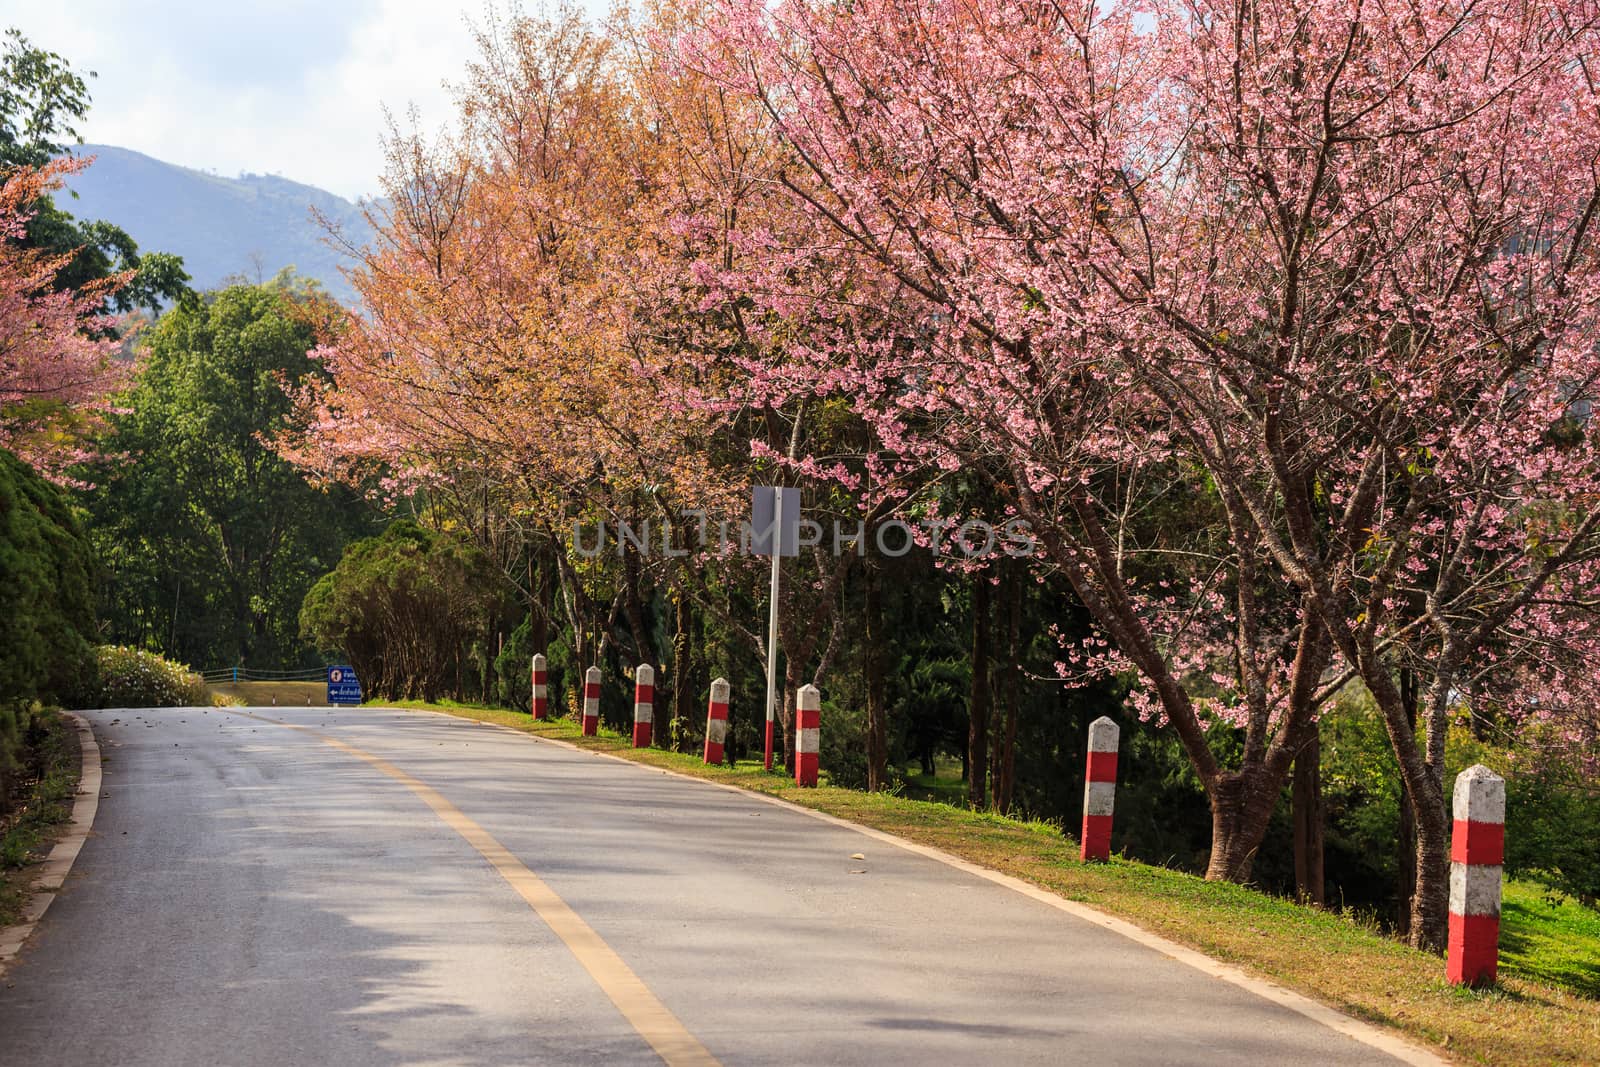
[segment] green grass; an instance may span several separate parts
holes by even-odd
[[[33,880],[29,866],[41,859],[70,817],[79,775],[79,747],[75,731],[68,720],[57,712],[36,712],[44,734],[29,759],[35,771],[33,779],[24,785],[23,793],[5,821],[0,823],[0,928],[18,920]]]
[[[1569,989],[1600,1000],[1600,912],[1558,895],[1535,881],[1507,881],[1503,891],[1501,935],[1501,967],[1509,972]]]
[[[947,804],[832,787],[801,789],[785,775],[764,772],[757,761],[731,768],[705,766],[696,755],[632,749],[629,739],[609,730],[585,739],[571,720],[557,719],[536,723],[525,714],[490,708],[406,703],[394,706],[430,709],[513,728],[667,769],[768,794],[935,847],[1127,919],[1144,928],[1274,981],[1466,1062],[1518,1064],[1594,1063],[1600,1044],[1600,1005],[1591,982],[1600,944],[1587,915],[1544,904],[1539,888],[1513,882],[1507,892],[1507,946],[1498,987],[1483,992],[1455,988],[1445,983],[1443,961],[1390,939],[1356,917],[1306,907],[1241,886],[1209,882],[1194,876],[1117,857],[1107,864],[1081,864],[1075,842],[1054,825],[1014,820]]]
[[[968,786],[961,776],[961,759],[945,756],[935,758],[935,772],[931,775],[923,774],[905,775],[904,795],[916,799],[936,801],[963,806],[967,803]]]
[[[486,704],[448,700],[430,702],[415,700],[389,701],[387,702],[368,700],[364,706],[377,707],[387,707],[420,710],[461,710],[498,712],[507,717],[508,722],[512,719],[519,717],[526,721],[529,717],[524,713],[520,713]],[[607,731],[610,736],[619,737],[614,731]]]

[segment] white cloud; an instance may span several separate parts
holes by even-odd
[[[454,109],[444,82],[459,80],[475,49],[467,21],[482,22],[485,0],[277,0],[271,4],[181,0],[150,3],[80,0],[58,6],[0,0],[0,27],[16,26],[36,45],[62,54],[76,70],[98,72],[90,84],[94,105],[80,132],[86,141],[130,148],[166,161],[231,176],[239,172],[275,173],[352,197],[377,193],[385,105],[403,122],[408,106],[417,106],[425,129],[448,124]]]

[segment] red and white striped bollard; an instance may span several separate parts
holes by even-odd
[[[820,720],[820,692],[813,684],[800,687],[797,696],[793,759],[796,785],[813,788],[818,784]]]
[[[708,710],[708,715],[703,759],[705,764],[721,764],[724,760],[724,745],[728,723],[728,710],[730,687],[725,679],[719,677],[711,683]]]
[[[1110,717],[1102,716],[1093,722],[1089,729],[1083,821],[1080,845],[1080,858],[1084,861],[1105,861],[1109,859],[1115,796],[1120,728]]]
[[[1453,984],[1475,986],[1493,984],[1497,972],[1506,796],[1504,779],[1482,765],[1474,765],[1457,776],[1453,791],[1453,814],[1447,966],[1447,980]]]
[[[602,671],[597,667],[591,667],[586,671],[582,712],[582,735],[587,736],[595,736],[598,729]]]
[[[535,720],[545,719],[548,715],[547,660],[543,654],[535,654],[532,659],[531,672],[531,713]]]
[[[649,664],[641,664],[636,668],[633,737],[633,748],[645,748],[651,745],[653,722],[654,670]]]

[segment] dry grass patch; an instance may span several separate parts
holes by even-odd
[[[248,681],[208,685],[214,703],[239,704],[246,706],[326,706],[327,688],[325,680],[303,682],[282,682]]]

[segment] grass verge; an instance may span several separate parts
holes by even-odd
[[[64,715],[50,711],[35,713],[41,731],[27,761],[31,773],[14,808],[0,825],[0,928],[17,922],[27,901],[33,880],[32,866],[44,857],[69,820],[79,777],[80,748],[74,727]]]
[[[944,756],[936,758],[934,774],[917,773],[904,775],[904,795],[916,799],[954,804],[959,807],[966,804],[968,785],[962,776],[962,760]]]
[[[214,702],[241,703],[247,706],[317,706],[326,704],[327,689],[324,681],[304,682],[246,682],[213,684],[208,686]]]
[[[1515,974],[1571,990],[1593,999],[1600,999],[1600,913],[1533,882],[1511,880],[1504,885],[1501,928],[1501,967]],[[1600,1041],[1596,1042],[1594,1057],[1600,1060]]]
[[[1513,882],[1509,888],[1500,985],[1482,992],[1447,985],[1441,959],[1405,946],[1344,915],[1307,908],[1256,891],[1118,858],[1107,864],[1082,864],[1073,841],[1049,824],[1029,823],[943,804],[831,787],[801,789],[785,776],[765,773],[759,763],[707,768],[697,756],[631,748],[630,740],[608,730],[587,739],[569,719],[534,721],[525,714],[471,705],[403,702],[384,705],[439,711],[580,745],[646,764],[781,797],[785,800],[937,848],[1134,922],[1148,930],[1258,974],[1369,1022],[1386,1026],[1462,1061],[1507,1064],[1594,1063],[1600,1046],[1600,1002],[1553,983],[1593,978],[1599,941],[1585,932],[1575,916],[1551,935],[1549,919],[1536,909],[1578,906],[1548,904],[1537,886]]]

